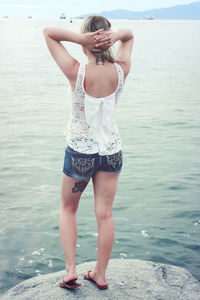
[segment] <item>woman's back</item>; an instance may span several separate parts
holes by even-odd
[[[85,92],[89,95],[95,98],[105,97],[113,93],[114,93],[118,86],[118,72],[114,63],[107,62],[103,65],[101,65],[89,64],[85,65],[85,78],[84,82]]]
[[[80,64],[76,81],[75,88],[71,94],[70,109],[70,118],[66,128],[67,144],[73,149],[82,153],[89,153],[87,154],[95,153],[112,154],[118,152],[121,147],[121,139],[117,127],[113,118],[114,111],[120,94],[123,88],[124,80],[124,76],[123,71],[120,65],[116,63],[108,66],[108,71],[106,75],[100,70],[95,74],[93,74],[93,68],[89,66],[89,73],[87,67],[89,65]],[[89,81],[89,91],[87,90],[87,84]],[[86,85],[84,89],[84,78],[85,79]],[[91,77],[93,76],[97,74],[98,75],[94,78]],[[105,84],[106,89],[103,88]]]

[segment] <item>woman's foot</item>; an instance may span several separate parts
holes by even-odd
[[[71,272],[66,271],[66,274],[64,278],[59,282],[59,286],[66,288],[75,288],[79,286],[81,285],[79,284],[75,281],[79,278],[78,277],[76,272],[71,273]]]
[[[66,274],[64,278],[62,279],[66,282],[73,280],[77,280],[78,278],[78,277],[76,272],[71,273],[71,272],[66,271]]]
[[[89,280],[95,283],[99,289],[107,289],[108,287],[108,285],[105,279],[105,277],[103,277],[98,274],[94,271],[89,270],[88,272],[84,273],[84,279],[85,279]]]

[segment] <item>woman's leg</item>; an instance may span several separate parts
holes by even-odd
[[[112,214],[112,206],[113,202],[116,192],[119,174],[112,174],[107,172],[99,171],[93,176],[93,182],[95,201],[95,211],[97,220],[98,228],[98,239],[97,258],[97,262],[94,270],[89,274],[98,284],[102,285],[106,285],[106,280],[105,276],[106,270],[110,257],[112,250],[114,238],[114,222]]]
[[[67,273],[64,279],[66,281],[77,278],[76,269],[75,257],[76,255],[77,233],[76,217],[76,213],[81,195],[90,180],[84,180],[74,179],[68,176],[63,173],[62,177],[61,196],[60,216],[59,225],[59,230],[63,249],[66,260],[66,271]]]

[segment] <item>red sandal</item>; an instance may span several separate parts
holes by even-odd
[[[68,289],[73,289],[78,287],[82,284],[81,283],[77,283],[76,280],[63,281],[65,280],[63,279],[59,284],[60,287]]]
[[[108,289],[108,284],[104,285],[99,285],[95,280],[91,278],[90,273],[91,272],[93,271],[89,270],[87,273],[87,277],[84,273],[84,279],[88,280],[96,284],[96,286],[100,289]]]

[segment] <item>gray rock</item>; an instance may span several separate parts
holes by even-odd
[[[175,266],[136,259],[111,259],[107,268],[106,277],[109,287],[107,290],[99,290],[93,283],[83,279],[83,273],[94,268],[95,264],[94,261],[81,264],[77,266],[77,271],[79,278],[77,281],[81,283],[81,286],[73,290],[64,289],[58,286],[58,282],[65,276],[65,270],[45,275],[35,277],[27,280],[8,290],[0,299],[5,300],[13,299],[26,300],[57,300],[66,299],[103,300],[108,299],[119,300],[123,299],[140,300],[186,300],[200,300],[200,282],[193,277],[190,272],[183,268]]]

